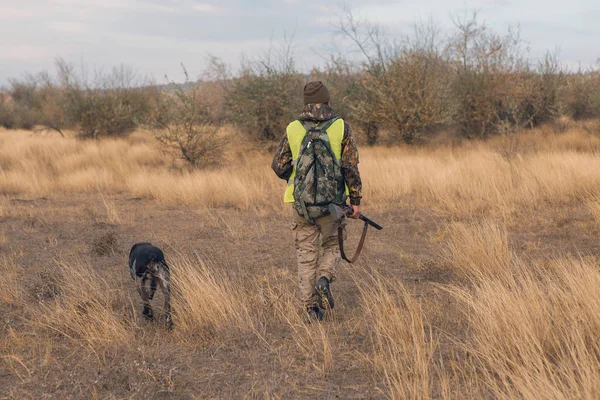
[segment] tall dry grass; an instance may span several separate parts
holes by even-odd
[[[281,185],[270,170],[269,156],[256,153],[247,154],[231,151],[229,165],[216,170],[206,171],[191,171],[173,166],[170,155],[165,153],[153,139],[141,133],[129,139],[109,139],[101,141],[80,141],[70,138],[64,139],[34,136],[25,131],[0,132],[2,143],[0,150],[0,193],[15,195],[44,196],[90,192],[109,194],[126,192],[133,196],[156,200],[169,205],[201,207],[234,207],[240,209],[253,209],[260,208],[279,209],[281,201]]]
[[[485,220],[476,222],[452,223],[448,228],[448,244],[447,251],[453,264],[454,270],[461,276],[466,278],[480,280],[494,278],[498,279],[510,275],[511,261],[511,256],[508,239],[508,232],[505,225],[491,220]]]
[[[426,326],[424,313],[414,295],[408,290],[400,279],[385,279],[377,274],[355,279],[360,291],[361,312],[365,319],[367,329],[372,341],[373,353],[369,358],[377,372],[382,375],[387,385],[387,395],[393,399],[428,399],[434,396],[433,380],[437,379],[435,366],[433,360],[435,345],[432,335]]]
[[[541,129],[516,137],[500,137],[487,142],[476,142],[457,147],[422,148],[361,148],[361,173],[363,177],[365,205],[383,209],[409,200],[411,205],[431,208],[441,213],[457,216],[491,212],[502,214],[523,206],[535,206],[543,202],[558,203],[595,198],[599,195],[600,179],[600,138],[587,132],[583,126],[576,126],[560,136]],[[253,150],[246,151],[233,144],[228,155],[229,163],[216,170],[191,172],[171,165],[170,156],[163,152],[154,140],[139,133],[130,139],[95,141],[81,141],[51,137],[34,137],[24,132],[0,132],[3,145],[0,149],[0,193],[36,196],[47,196],[68,193],[100,191],[107,194],[124,192],[170,205],[197,207],[231,207],[248,210],[281,210],[281,197],[285,183],[277,179],[270,169],[271,154]]]
[[[365,182],[365,198],[380,204],[397,203],[398,199],[410,198],[413,205],[432,208],[444,214],[463,216],[475,213],[500,213],[524,206],[534,206],[542,202],[558,203],[584,199],[597,194],[600,181],[600,174],[595,173],[600,165],[600,157],[594,153],[582,153],[569,150],[556,152],[546,151],[521,156],[513,160],[508,160],[492,149],[483,146],[474,148],[435,150],[423,150],[415,152],[385,149],[380,149],[364,152],[361,169]]]
[[[447,288],[462,306],[470,330],[464,348],[472,356],[468,359],[479,372],[475,379],[481,381],[497,398],[552,399],[577,398],[593,399],[600,395],[600,346],[597,340],[597,333],[600,326],[600,300],[596,292],[600,281],[600,273],[594,260],[566,258],[545,262],[524,260],[511,253],[507,244],[505,228],[493,223],[486,222],[479,224],[453,226],[451,229],[455,235],[450,244],[454,266],[471,279],[468,286],[452,286]]]
[[[224,269],[217,266],[198,257],[192,259],[181,255],[170,259],[172,285],[172,302],[176,323],[179,329],[185,332],[194,332],[200,334],[204,332],[213,333],[220,330],[236,330],[242,333],[254,333],[255,329],[250,313],[247,290],[236,284],[227,276]]]
[[[366,206],[384,209],[395,205],[426,208],[454,217],[447,227],[446,241],[437,250],[447,259],[458,280],[434,288],[443,289],[458,308],[462,331],[445,331],[434,325],[426,307],[402,278],[355,271],[354,282],[358,290],[357,313],[340,322],[335,313],[322,324],[311,324],[303,319],[297,299],[286,287],[295,287],[296,276],[266,264],[262,275],[240,273],[235,280],[228,272],[228,265],[202,257],[171,253],[175,332],[172,341],[202,345],[219,337],[256,339],[277,367],[320,379],[344,371],[336,371],[339,358],[352,357],[369,364],[386,398],[514,398],[535,399],[596,398],[600,397],[600,346],[596,338],[600,327],[600,275],[595,258],[532,259],[513,248],[505,214],[521,207],[559,206],[569,202],[586,204],[594,218],[600,218],[600,139],[575,128],[560,136],[537,130],[518,139],[502,138],[455,147],[364,149],[361,153],[361,171],[364,177]],[[269,171],[270,155],[258,152],[249,154],[231,152],[229,164],[218,170],[191,172],[175,168],[150,139],[140,136],[130,139],[93,142],[32,137],[20,133],[0,133],[0,193],[21,196],[46,196],[86,192],[97,193],[105,205],[107,222],[120,223],[123,217],[108,195],[122,192],[172,206],[209,207],[234,207],[245,210],[279,211],[283,184]],[[18,256],[0,256],[0,303],[26,309],[27,326],[51,338],[56,336],[97,349],[108,347],[128,348],[142,328],[139,299],[133,288],[99,272],[80,259],[56,261],[56,282],[37,303],[27,304]],[[11,349],[25,344],[28,338],[9,327],[0,343],[5,370],[25,381],[34,371],[33,364]],[[239,239],[243,219],[208,214],[204,222]],[[15,217],[9,197],[0,197],[0,217]],[[365,336],[365,345],[355,346],[347,335]],[[159,294],[153,303],[157,319],[162,318]],[[450,352],[441,351],[441,339],[451,348]],[[443,315],[448,304],[437,304]],[[257,232],[266,227],[255,225]]]
[[[30,321],[34,326],[38,326],[47,331],[88,345],[92,348],[98,348],[108,346],[129,346],[133,337],[133,320],[131,310],[131,300],[126,296],[127,291],[111,282],[109,277],[95,270],[87,262],[77,259],[66,261],[56,261],[56,269],[51,277],[55,280],[52,293],[48,293],[49,299],[41,303],[39,308],[33,311],[35,317]]]
[[[137,326],[141,321],[139,296],[135,292],[132,298],[128,295],[138,282],[115,282],[114,278],[95,270],[82,260],[75,259],[70,261],[58,260],[52,277],[53,281],[50,293],[46,293],[39,307],[35,309],[32,324],[49,332],[86,344],[95,349],[110,346],[129,346]],[[223,332],[260,335],[254,325],[250,309],[254,298],[250,290],[251,286],[244,286],[231,281],[222,268],[200,258],[190,258],[176,253],[170,258],[172,287],[171,300],[177,331],[197,337],[204,335],[210,337]],[[18,301],[21,287],[16,283],[18,266],[9,259],[1,259],[0,271],[7,273],[7,279],[1,284],[4,289],[1,300]],[[152,303],[156,320],[163,321],[164,298],[159,289]]]

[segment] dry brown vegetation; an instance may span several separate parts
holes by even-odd
[[[600,323],[598,251],[600,204],[600,142],[597,122],[575,123],[566,120],[566,129],[544,126],[518,136],[508,135],[482,141],[411,147],[361,149],[361,170],[365,186],[365,212],[386,226],[383,231],[370,234],[365,253],[356,265],[343,265],[333,286],[337,308],[320,324],[306,324],[300,315],[296,296],[296,271],[287,210],[281,203],[282,184],[269,169],[270,155],[262,149],[233,148],[225,155],[227,162],[218,169],[192,172],[173,163],[149,133],[137,132],[125,139],[82,141],[69,137],[44,137],[24,131],[0,131],[0,393],[7,398],[339,398],[447,399],[512,398],[538,399],[597,398],[600,394],[600,350],[597,339]],[[162,246],[172,267],[174,332],[164,330],[159,310],[157,324],[141,319],[141,303],[125,266],[130,245],[143,239]],[[361,226],[351,223],[351,246]],[[234,133],[227,127],[218,134],[225,139]]]
[[[451,17],[454,28],[445,36],[436,21],[416,24],[410,34],[393,36],[380,26],[358,18],[349,10],[339,17],[339,41],[332,48],[339,49],[323,56],[329,61],[304,71],[294,56],[294,44],[289,37],[281,44],[242,60],[238,68],[211,56],[199,77],[189,77],[184,67],[185,82],[166,85],[140,78],[133,68],[121,65],[107,72],[91,71],[84,65],[76,66],[58,58],[53,73],[26,74],[21,78],[11,78],[5,88],[0,86],[0,127],[11,129],[34,129],[61,133],[73,129],[81,139],[125,137],[137,129],[150,129],[165,146],[177,150],[175,157],[185,160],[191,168],[206,168],[222,162],[217,130],[229,124],[234,125],[238,139],[274,144],[289,122],[295,118],[302,107],[302,86],[310,80],[322,80],[330,88],[332,104],[337,113],[353,125],[355,135],[368,145],[422,144],[443,131],[452,131],[463,138],[479,139],[506,134],[513,134],[549,123],[561,117],[582,121],[600,117],[600,71],[597,66],[579,67],[576,71],[568,68],[561,62],[558,51],[548,52],[533,64],[517,27],[503,32],[492,29],[473,12]]]

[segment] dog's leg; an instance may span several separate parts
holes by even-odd
[[[149,302],[150,298],[146,288],[147,277],[144,275],[140,282],[140,286],[138,287],[138,291],[142,299],[144,308],[143,309],[143,314],[146,320],[153,320],[153,314],[152,309]]]
[[[150,282],[150,285],[149,300],[152,300],[156,291],[157,287],[157,278],[153,277],[152,278]]]
[[[136,276],[136,272],[135,267],[137,261],[135,258],[130,264],[129,266],[131,278],[135,281]]]
[[[173,325],[171,313],[170,294],[170,273],[167,267],[161,265],[158,273],[157,280],[163,292],[165,300],[165,307],[166,325],[168,329],[172,329]]]

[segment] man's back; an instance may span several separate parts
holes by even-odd
[[[338,238],[340,231],[345,236],[345,220],[335,220],[329,213],[329,204],[344,204],[348,195],[354,211],[353,217],[358,216],[361,197],[362,185],[358,168],[358,151],[349,125],[342,119],[338,117],[330,106],[328,89],[320,82],[311,82],[304,87],[304,109],[299,118],[289,124],[273,159],[272,168],[279,177],[287,181],[287,185],[284,195],[284,202],[293,204],[292,217],[292,231],[296,250],[300,295],[305,307],[306,315],[312,320],[320,320],[326,310],[334,307],[334,301],[329,284],[335,280],[337,266],[341,259]]]

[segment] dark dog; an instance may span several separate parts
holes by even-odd
[[[138,291],[144,303],[143,314],[147,320],[153,320],[153,313],[149,302],[152,300],[158,284],[160,286],[165,298],[166,325],[169,330],[174,326],[171,317],[170,294],[170,273],[168,264],[165,261],[163,251],[149,243],[137,243],[131,249],[129,257],[129,266],[132,279],[141,278],[140,285]],[[150,290],[148,291],[146,287],[146,282],[150,280]]]

